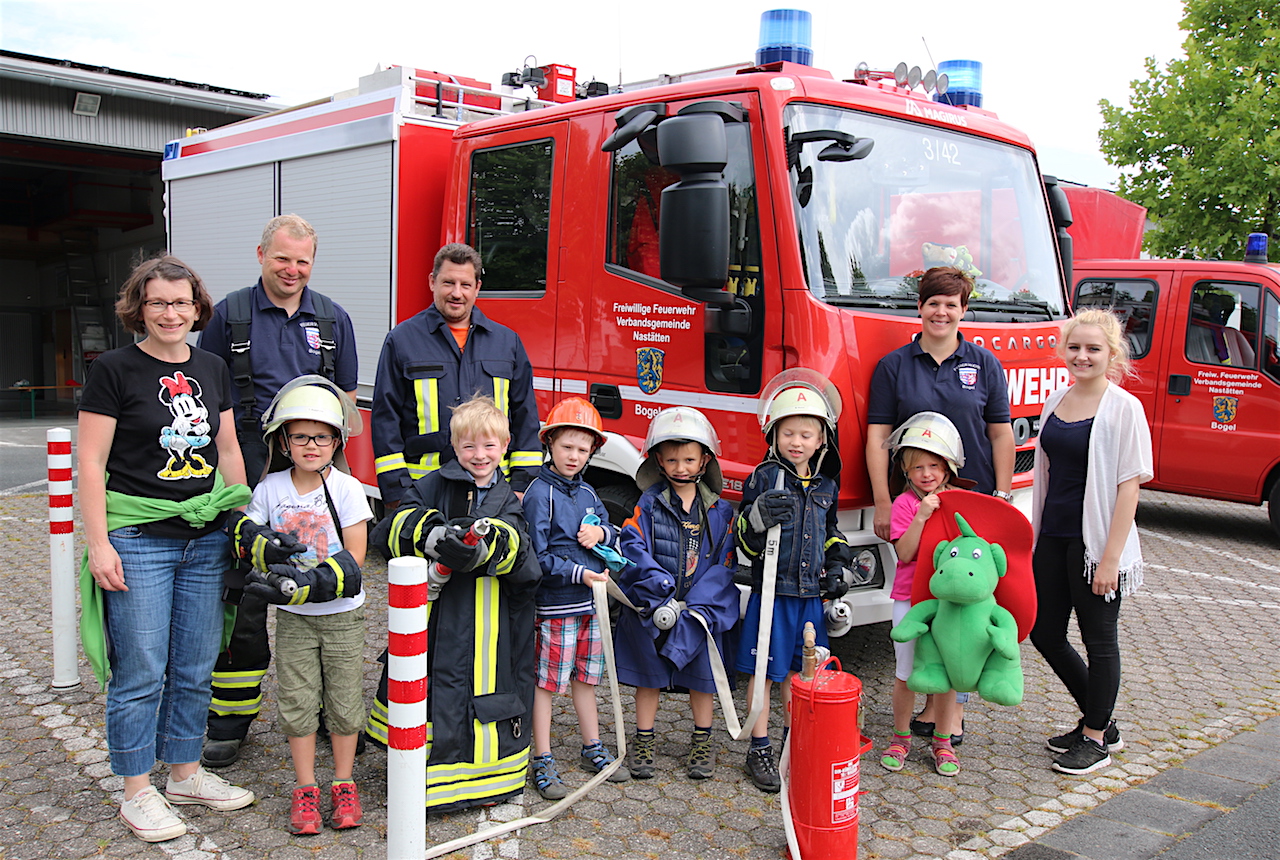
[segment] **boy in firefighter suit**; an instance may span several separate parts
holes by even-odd
[[[608,555],[619,565],[619,529],[610,523],[603,502],[582,475],[591,457],[605,442],[601,417],[590,401],[572,396],[553,406],[539,436],[550,457],[522,497],[531,543],[543,573],[537,594],[537,643],[538,675],[533,714],[534,755],[531,776],[542,798],[555,801],[567,795],[550,748],[553,698],[556,693],[571,693],[582,741],[580,764],[587,771],[600,772],[615,759],[600,740],[595,688],[603,675],[604,659],[600,627],[595,614],[591,585],[609,580]],[[609,779],[621,783],[631,778],[626,768],[620,766]]]
[[[820,647],[827,644],[823,600],[839,599],[850,587],[846,568],[852,559],[848,543],[836,525],[840,462],[834,434],[841,407],[839,394],[827,379],[813,371],[794,369],[777,375],[761,394],[759,419],[769,447],[765,460],[756,467],[745,486],[736,526],[739,544],[752,563],[752,592],[744,619],[737,655],[737,669],[747,673],[755,673],[757,642],[763,609],[761,605],[766,537],[770,528],[780,526],[772,615],[770,643],[765,678],[752,677],[746,698],[751,702],[756,683],[764,683],[767,703],[773,682],[781,682],[784,720],[782,739],[784,744],[791,719],[786,707],[790,693],[790,679],[802,666],[802,632],[806,622],[813,622]],[[769,707],[765,708],[753,727],[744,770],[758,789],[769,793],[780,791],[780,780],[768,733]]]
[[[716,687],[709,654],[708,629],[722,658],[733,653],[739,602],[733,576],[735,565],[731,505],[719,497],[724,483],[718,461],[719,439],[707,418],[690,407],[673,407],[659,412],[650,423],[645,445],[647,457],[635,477],[642,494],[634,514],[623,526],[622,553],[631,563],[619,574],[619,586],[637,611],[623,610],[617,625],[615,648],[618,681],[635,687],[636,735],[631,751],[630,773],[639,780],[653,777],[655,772],[655,722],[662,689],[687,688],[694,726],[686,773],[693,779],[710,779],[716,762],[711,737]],[[689,612],[696,611],[708,622],[705,629]]]
[[[490,397],[476,396],[455,409],[449,427],[456,458],[412,483],[399,508],[379,523],[370,538],[387,558],[413,555],[437,562],[451,572],[442,582],[438,568],[429,589],[432,593],[428,626],[427,807],[433,812],[496,803],[522,793],[529,764],[530,723],[536,670],[534,642],[535,594],[541,573],[535,555],[530,551],[521,503],[499,468],[511,438],[507,418]],[[486,518],[490,530],[473,545],[475,522]],[[378,697],[385,701],[388,680],[384,669]]]
[[[361,570],[367,547],[367,521],[373,517],[360,483],[347,472],[343,451],[348,435],[360,432],[360,415],[347,395],[323,377],[311,374],[291,381],[276,396],[263,414],[264,440],[271,450],[267,473],[256,487],[244,517],[281,535],[291,535],[302,549],[287,562],[255,566],[246,576],[245,593],[276,605],[276,635],[279,723],[288,740],[297,783],[292,793],[290,831],[295,835],[317,835],[323,825],[315,769],[318,712],[323,703],[333,751],[334,775],[329,791],[332,807],[330,824],[335,830],[360,826],[363,811],[352,774],[359,732],[364,719],[363,678],[365,629]]]

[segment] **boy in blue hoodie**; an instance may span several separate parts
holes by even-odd
[[[609,580],[608,566],[601,552],[610,549],[616,560],[619,532],[609,521],[603,501],[581,477],[592,455],[605,443],[601,417],[592,403],[573,396],[553,406],[539,437],[550,457],[524,494],[523,504],[531,542],[543,574],[537,593],[536,655],[538,667],[533,710],[533,738],[535,750],[530,766],[535,786],[544,799],[557,800],[567,796],[551,750],[551,724],[554,693],[571,693],[582,739],[580,762],[583,769],[598,773],[615,759],[600,740],[596,690],[605,669],[601,633],[594,609],[591,585]],[[631,773],[621,766],[608,779],[613,782],[628,782]]]
[[[615,642],[618,681],[635,686],[636,738],[630,756],[631,774],[640,780],[654,776],[655,746],[654,726],[662,689],[684,688],[689,691],[694,729],[686,771],[691,779],[707,779],[713,775],[715,757],[710,740],[716,688],[710,658],[708,630],[722,659],[733,651],[740,601],[733,579],[735,561],[731,505],[719,497],[724,483],[718,461],[719,441],[709,421],[699,411],[685,406],[665,409],[651,420],[645,445],[647,458],[637,473],[637,484],[643,491],[634,515],[623,526],[622,552],[631,563],[619,575],[621,589],[638,611],[623,610],[619,618]],[[690,613],[694,610],[707,621],[706,629]]]
[[[849,588],[844,571],[852,559],[849,545],[837,526],[840,463],[834,436],[840,409],[839,394],[826,379],[812,371],[793,369],[778,376],[762,391],[760,421],[769,446],[765,460],[757,466],[745,485],[737,523],[738,542],[752,563],[752,592],[745,615],[737,655],[737,669],[753,675],[747,692],[749,702],[757,683],[764,683],[766,704],[772,682],[781,682],[785,741],[790,719],[788,704],[791,678],[801,667],[803,626],[808,621],[814,622],[818,645],[827,646],[823,600],[841,597]],[[769,711],[767,706],[755,723],[744,769],[758,789],[772,793],[780,790],[780,781],[768,733]],[[768,530],[780,526],[772,614],[770,643],[764,678],[754,676],[758,635],[761,622],[765,548]]]

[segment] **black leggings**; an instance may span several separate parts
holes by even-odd
[[[1038,605],[1036,621],[1030,635],[1030,640],[1064,684],[1083,714],[1085,727],[1103,731],[1109,723],[1119,690],[1121,667],[1118,639],[1118,620],[1121,602],[1118,592],[1109,603],[1094,593],[1084,574],[1084,544],[1081,538],[1058,538],[1041,536],[1036,546],[1033,563]],[[1087,665],[1067,639],[1067,626],[1074,609],[1088,659]]]

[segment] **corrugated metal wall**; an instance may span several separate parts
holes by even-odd
[[[349,313],[356,331],[360,383],[372,386],[383,339],[391,324],[392,186],[393,144],[387,143],[174,180],[168,183],[167,214],[172,251],[199,272],[216,302],[232,290],[253,284],[262,271],[254,253],[264,224],[276,214],[296,213],[307,219],[316,229],[319,241],[310,286],[330,297]]]
[[[19,135],[76,144],[84,144],[139,151],[162,153],[165,145],[188,127],[214,127],[237,119],[224,113],[119,96],[103,95],[98,116],[88,117],[72,114],[76,91],[69,89],[0,77],[0,133]]]
[[[393,163],[392,143],[373,146],[281,162],[281,213],[299,213],[313,225],[320,240],[310,284],[340,304],[351,317],[356,334],[360,382],[372,386],[383,341],[391,321],[392,167]]]

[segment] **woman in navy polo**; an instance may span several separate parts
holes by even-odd
[[[877,363],[869,394],[866,459],[875,503],[874,530],[879,538],[890,540],[889,452],[882,445],[895,427],[918,412],[931,411],[945,414],[959,430],[966,459],[959,476],[975,481],[975,490],[1010,500],[1016,448],[1012,429],[1006,378],[1000,362],[992,352],[965,339],[958,329],[974,285],[970,276],[953,267],[934,267],[921,277],[918,304],[922,332],[910,343],[887,354]],[[951,728],[954,746],[963,736],[963,707],[937,709],[936,697],[930,696],[924,710],[911,724],[916,734],[933,734],[935,709],[954,712],[936,715],[939,729]]]

